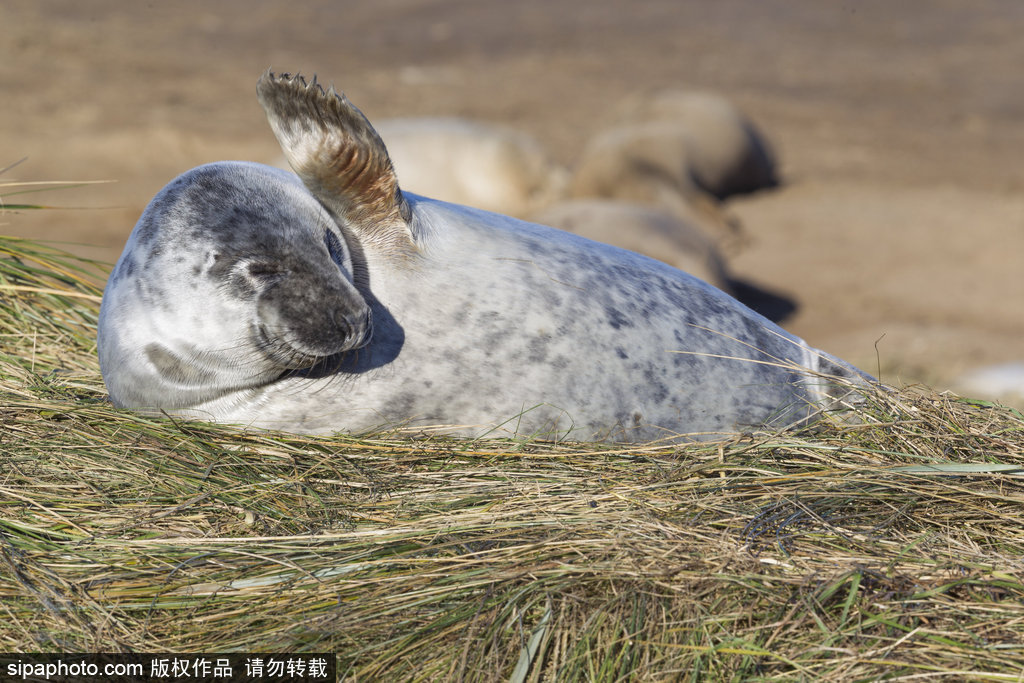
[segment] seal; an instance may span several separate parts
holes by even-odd
[[[619,125],[656,122],[673,127],[686,138],[686,155],[676,160],[686,164],[695,183],[705,191],[719,199],[776,187],[779,183],[777,163],[770,143],[754,123],[729,100],[716,93],[675,89],[669,89],[629,98],[617,109]],[[665,136],[671,140],[675,136],[670,133]]]
[[[982,366],[963,374],[953,381],[953,386],[961,395],[980,397],[1007,402],[1013,405],[1021,405],[1024,401],[1024,362],[1018,361],[992,365]]]
[[[616,124],[593,137],[581,153],[568,186],[569,197],[576,199],[598,198],[645,204],[672,212],[682,219],[712,228],[723,237],[735,237],[735,229],[719,202],[729,197],[774,187],[779,184],[774,155],[768,142],[750,120],[726,99],[713,93],[667,90],[652,95],[629,98],[620,106]]]
[[[265,73],[257,85],[258,98],[298,180],[283,171],[249,163],[226,162],[198,167],[175,179],[154,198],[138,222],[108,282],[102,304],[98,339],[101,367],[112,401],[122,407],[301,433],[360,432],[391,428],[474,437],[520,436],[601,441],[711,438],[761,426],[781,427],[809,420],[868,380],[857,369],[804,343],[709,284],[647,257],[544,226],[402,192],[384,146],[369,122],[344,96],[294,75]]]
[[[561,194],[568,179],[567,171],[553,163],[537,141],[523,132],[458,117],[387,119],[375,122],[374,127],[385,143],[390,158],[404,190],[442,200],[520,217],[550,203]]]
[[[618,126],[599,134],[589,141],[576,164],[569,184],[568,193],[572,199],[602,198],[656,206],[684,216],[713,205],[717,201],[697,183],[691,167],[692,132],[672,122],[655,121]]]

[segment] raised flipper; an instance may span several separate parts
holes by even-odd
[[[416,250],[409,222],[409,206],[402,195],[394,169],[382,140],[362,113],[332,87],[325,92],[314,77],[308,84],[301,75],[275,74],[268,70],[257,82],[257,95],[272,128],[290,164],[313,195],[353,232],[365,248],[397,253]]]

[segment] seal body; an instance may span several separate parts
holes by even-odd
[[[654,258],[691,274],[728,293],[731,286],[727,267],[715,243],[699,227],[671,213],[652,206],[609,200],[592,199],[560,202],[544,209],[531,217],[535,222],[568,231],[599,242],[610,244]]]
[[[271,124],[302,183],[281,171],[251,164],[222,163],[191,170],[167,186],[144,213],[106,287],[100,324],[100,361],[112,399],[120,406],[295,432],[361,432],[395,427],[468,436],[518,436],[623,441],[709,437],[762,426],[781,427],[808,419],[863,378],[859,371],[803,342],[699,279],[647,257],[540,225],[400,192],[382,143],[359,112],[341,96],[295,77],[265,75],[258,91]]]

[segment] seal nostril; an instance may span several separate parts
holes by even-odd
[[[364,344],[369,335],[371,315],[369,309],[364,309],[354,312],[349,312],[339,309],[333,309],[331,313],[331,322],[336,335],[346,348],[355,348]]]

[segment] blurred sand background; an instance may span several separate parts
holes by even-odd
[[[0,232],[75,243],[75,252],[113,262],[144,205],[173,176],[200,163],[227,158],[274,162],[280,155],[254,94],[255,81],[266,68],[312,74],[344,91],[370,117],[457,115],[518,128],[536,137],[558,161],[570,166],[588,139],[611,123],[614,106],[624,97],[668,87],[713,90],[733,100],[755,121],[780,156],[783,187],[728,202],[747,239],[728,259],[736,276],[793,299],[799,308],[782,324],[795,333],[893,383],[923,382],[942,390],[972,367],[1024,359],[1024,39],[1024,4],[1016,0],[714,0],[515,0],[419,0],[152,2],[5,0],[0,5],[0,167],[28,156],[6,180],[115,180],[112,184],[48,193],[32,199],[65,207],[102,207],[1,215]]]

